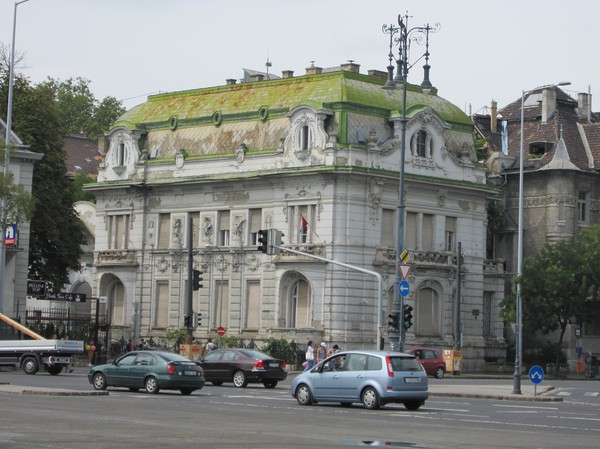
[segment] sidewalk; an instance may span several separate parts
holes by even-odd
[[[554,402],[562,402],[563,398],[558,397],[543,396],[548,392],[552,391],[556,388],[550,385],[544,386],[537,385],[537,389],[531,384],[521,384],[521,394],[513,394],[513,386],[508,382],[504,384],[481,385],[471,384],[460,385],[454,384],[429,384],[429,390],[430,396],[462,397],[469,398],[527,401]]]

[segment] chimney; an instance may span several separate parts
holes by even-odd
[[[591,111],[591,99],[589,93],[578,93],[578,107],[577,112],[579,117],[583,118],[590,119]]]
[[[556,109],[556,92],[555,88],[547,88],[542,91],[542,103],[541,120],[542,124],[547,124],[548,120],[552,118]]]
[[[321,67],[317,67],[314,65],[314,61],[311,61],[311,66],[307,68],[306,69],[306,75],[311,75],[320,74],[322,73],[322,69]]]
[[[237,81],[235,80],[237,79],[226,79],[226,85],[235,85]]]
[[[264,75],[262,74],[254,74],[250,76],[250,81],[253,82],[258,82],[263,81],[264,77]]]
[[[294,73],[294,71],[290,70],[285,70],[283,71],[282,72],[282,78],[292,78]]]
[[[497,102],[494,100],[492,100],[491,103],[490,125],[490,131],[494,133],[497,131]]]
[[[350,62],[341,65],[341,69],[344,71],[347,71],[355,73],[360,73],[360,64],[356,64],[352,61],[348,61]]]
[[[372,70],[368,70],[368,76],[371,76],[377,78],[383,79],[387,79],[387,72],[382,71],[378,70],[370,69]]]

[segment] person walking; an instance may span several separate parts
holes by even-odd
[[[216,349],[216,345],[213,343],[212,338],[208,338],[204,350],[203,355],[207,355],[214,351]]]
[[[313,341],[309,340],[307,344],[307,350],[305,356],[307,364],[306,369],[304,370],[309,370],[313,368],[315,365],[315,351],[313,345]]]
[[[338,345],[336,344],[334,344],[331,349],[327,352],[326,357],[330,357],[332,355],[336,354],[340,350]]]
[[[326,358],[327,350],[327,346],[325,342],[322,342],[316,352],[316,364],[320,363],[320,362]]]

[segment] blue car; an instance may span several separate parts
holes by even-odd
[[[343,405],[349,405],[360,402],[366,409],[376,409],[388,403],[402,403],[409,410],[418,410],[428,398],[428,378],[422,366],[416,357],[405,353],[363,350],[338,352],[312,368],[298,375],[291,383],[291,393],[300,405],[309,405],[321,402],[339,402]]]

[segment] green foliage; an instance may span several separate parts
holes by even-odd
[[[165,336],[160,338],[159,339],[159,344],[164,347],[170,351],[174,352],[179,353],[179,348],[180,344],[184,343],[186,339],[187,335],[187,328],[178,328],[170,327],[165,330]]]
[[[73,181],[74,197],[74,202],[84,201],[95,202],[95,195],[88,191],[83,190],[83,186],[86,184],[95,182],[87,174],[83,173],[78,173],[75,177]]]
[[[221,341],[217,340],[218,346],[220,348],[237,348],[239,345],[239,338],[235,336],[222,336],[217,338],[221,339],[219,340]]]
[[[537,255],[524,261],[521,279],[521,285],[523,312],[523,320],[525,331],[538,331],[544,334],[559,330],[555,363],[559,363],[564,335],[568,324],[575,322],[580,323],[600,318],[600,275],[597,270],[600,265],[600,226],[594,225],[585,230],[576,238],[545,245]],[[514,317],[514,300],[511,296],[503,301],[505,319]]]
[[[60,81],[49,77],[44,84],[53,91],[60,115],[60,119],[68,134],[86,134],[91,140],[95,140],[109,129],[116,119],[124,113],[125,109],[120,102],[113,97],[107,97],[99,103],[90,89],[90,80],[80,77]]]

